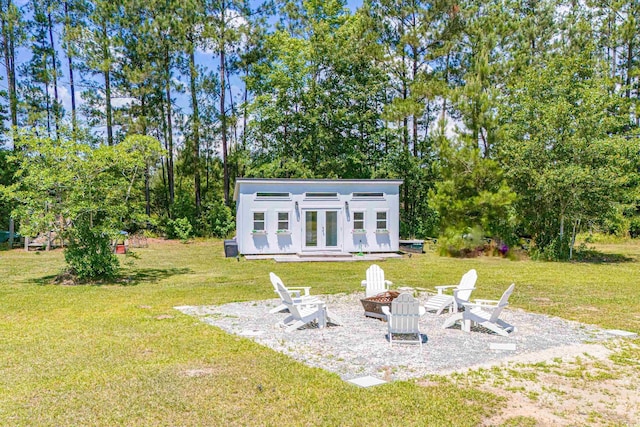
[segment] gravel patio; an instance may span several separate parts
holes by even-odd
[[[416,344],[394,344],[392,348],[386,339],[387,325],[381,320],[365,317],[361,303],[362,293],[321,295],[330,310],[340,321],[340,326],[330,326],[323,329],[308,327],[287,334],[279,323],[286,317],[286,313],[269,314],[269,310],[279,304],[279,300],[254,301],[213,306],[181,306],[176,309],[232,334],[246,337],[313,367],[319,367],[335,373],[346,380],[364,376],[372,376],[386,381],[419,378],[431,374],[445,374],[449,372],[521,362],[533,363],[568,356],[577,356],[587,352],[605,350],[598,343],[616,336],[609,331],[555,317],[531,313],[518,309],[505,309],[500,317],[518,329],[507,337],[501,337],[481,328],[474,328],[471,333],[463,333],[458,326],[447,329],[440,327],[449,314],[427,313],[420,321],[421,332],[426,336],[422,349]],[[419,297],[424,302],[428,298],[424,295]]]

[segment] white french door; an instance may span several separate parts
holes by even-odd
[[[340,209],[315,209],[313,210],[304,210],[303,231],[304,240],[303,245],[303,250],[342,250],[342,243],[340,237]]]

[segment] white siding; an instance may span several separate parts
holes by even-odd
[[[399,187],[401,181],[391,180],[262,180],[240,179],[236,182],[237,222],[236,238],[240,252],[244,254],[281,254],[317,250],[337,250],[347,252],[392,252],[398,250],[399,228]],[[323,248],[323,240],[317,248],[304,247],[305,213],[312,210],[322,212],[329,210],[337,212],[337,247]],[[353,214],[357,210],[365,213],[365,233],[353,234]],[[265,212],[265,233],[253,234],[253,213],[257,212]],[[277,233],[278,219],[278,212],[289,212],[290,233]],[[376,232],[376,214],[379,210],[387,213],[387,232]],[[290,198],[276,197],[271,199],[255,196],[259,193],[290,193]],[[337,197],[327,198],[315,198],[305,197],[305,193],[337,193]],[[360,197],[354,198],[352,193],[384,193],[383,197],[368,198]]]

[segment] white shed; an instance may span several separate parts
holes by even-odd
[[[241,254],[280,254],[326,252],[393,252],[399,249],[399,190],[402,180],[357,180],[353,179],[337,180],[302,179],[251,179],[243,178],[236,181],[234,198],[236,202],[236,240]]]

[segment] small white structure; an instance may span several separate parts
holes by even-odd
[[[254,179],[243,178],[236,181],[234,199],[236,203],[236,240],[241,254],[280,254],[330,252],[393,252],[399,249],[399,188],[402,180],[354,180]]]

